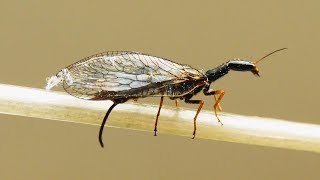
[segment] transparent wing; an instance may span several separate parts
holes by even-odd
[[[193,79],[198,79],[203,78],[203,74],[187,65],[181,65],[165,59],[134,52],[109,52],[96,55],[89,57],[69,66],[61,71],[60,74],[62,74],[64,82],[64,89],[70,94],[79,98],[88,99],[103,99],[126,98],[153,96],[164,94],[163,88],[169,84],[174,84],[179,83]]]

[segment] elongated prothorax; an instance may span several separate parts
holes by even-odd
[[[244,60],[238,59],[240,60],[232,60],[225,63],[213,69],[207,71],[206,74],[207,77],[210,82],[213,82],[218,79],[222,77],[227,74],[230,70],[239,71],[250,71],[255,74],[258,74],[258,71],[254,63]]]

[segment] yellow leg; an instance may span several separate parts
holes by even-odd
[[[219,102],[218,105],[218,110],[221,111],[222,111],[222,108]],[[215,100],[215,102],[217,102],[217,98],[215,93],[213,96]]]
[[[199,106],[196,114],[194,118],[194,128],[193,135],[192,139],[194,139],[196,134],[196,121],[197,117],[201,110],[203,106],[204,102],[202,100],[199,102]]]
[[[221,91],[225,92],[222,90],[218,90],[216,91],[212,89],[210,89],[207,91],[208,95],[213,95],[215,102],[217,102],[217,98],[218,99],[216,95],[220,93],[217,91]],[[218,110],[221,111],[222,111],[222,108],[219,102],[218,105]]]
[[[164,97],[162,96],[161,95],[160,102],[160,103],[158,111],[156,118],[154,129],[154,136],[157,136],[157,129],[158,119],[160,115],[160,111],[162,107]]]
[[[219,106],[219,102],[220,102],[225,93],[224,90],[216,90],[215,93],[215,95],[219,95],[217,99],[216,98],[216,103],[214,105],[214,112],[217,119],[220,124],[223,125],[223,124],[220,120],[217,114],[217,107]]]
[[[201,110],[203,106],[204,102],[203,100],[195,100],[185,99],[185,102],[191,104],[199,104],[199,105],[198,109],[194,118],[194,128],[193,135],[192,139],[194,139],[196,134],[196,123],[197,117]]]
[[[175,99],[175,105],[177,109],[179,106],[179,100],[177,99]]]

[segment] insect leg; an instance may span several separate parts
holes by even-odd
[[[195,100],[185,99],[186,104],[187,103],[194,104],[199,104],[199,105],[198,109],[194,118],[194,125],[193,138],[191,139],[194,139],[196,134],[196,121],[197,117],[203,106],[204,102],[203,100]]]
[[[225,93],[224,90],[214,90],[206,88],[205,88],[203,92],[204,92],[205,95],[213,95],[216,101],[214,105],[214,112],[217,119],[220,124],[223,125],[223,124],[220,120],[217,114],[217,108],[219,108],[219,110],[221,110],[221,106],[220,109],[219,106],[221,105],[219,104],[221,100]],[[218,98],[214,95],[219,95]]]
[[[175,101],[175,105],[177,109],[179,106],[179,100],[177,98],[173,97],[169,97],[170,99]]]
[[[222,111],[222,108],[219,102],[218,105],[218,110],[221,111]],[[213,96],[215,101],[216,102],[217,102],[217,98],[215,93]]]
[[[203,91],[206,96],[213,95],[215,101],[216,103],[218,98],[216,97],[217,93],[215,90],[211,89],[210,90],[208,85],[207,87],[205,87]],[[222,108],[219,102],[217,105],[218,106],[218,110],[221,111],[222,111]],[[222,89],[221,91],[223,91]]]
[[[156,118],[154,130],[154,136],[157,136],[157,127],[158,119],[160,115],[160,111],[162,107],[163,102],[163,98],[165,97],[161,96],[160,101],[160,103]]]
[[[120,103],[122,103],[128,100],[126,99],[120,99],[122,100],[118,100],[116,101],[115,99],[114,103],[108,110],[104,118],[100,127],[99,134],[99,140],[101,147],[105,147],[104,146],[102,138],[103,131],[106,121],[107,120],[109,115],[114,107]]]

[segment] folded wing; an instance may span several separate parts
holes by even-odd
[[[160,95],[161,89],[169,84],[174,84],[193,79],[198,79],[203,77],[203,74],[187,65],[181,65],[165,59],[139,53],[133,52],[119,51],[121,52],[110,52],[94,55],[79,61],[60,71],[57,76],[63,77],[64,82],[63,87],[68,93],[79,98],[86,99],[102,99],[129,98],[151,96]]]

